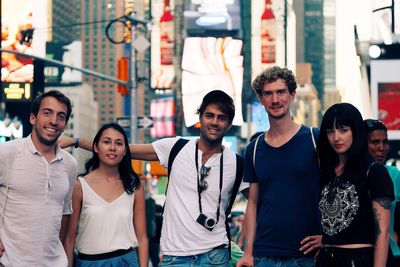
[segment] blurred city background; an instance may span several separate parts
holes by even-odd
[[[1,0],[1,83],[0,106],[0,142],[25,136],[30,132],[29,113],[31,102],[40,92],[56,88],[69,96],[73,103],[73,111],[65,135],[92,139],[101,124],[116,121],[126,129],[131,142],[151,142],[159,138],[177,135],[192,139],[199,135],[198,117],[195,112],[203,96],[211,90],[222,89],[234,98],[237,111],[232,127],[223,143],[241,154],[253,133],[268,129],[267,115],[251,89],[251,80],[264,68],[275,65],[286,66],[295,72],[298,83],[296,102],[291,113],[297,122],[318,128],[324,110],[336,102],[349,102],[358,107],[365,118],[380,118],[388,126],[391,149],[387,164],[400,166],[400,0],[155,0]],[[136,161],[133,168],[145,178],[149,178],[148,189],[156,194],[163,194],[166,171],[160,164]],[[70,149],[71,153],[77,158],[82,172],[84,162],[90,154],[80,149]]]

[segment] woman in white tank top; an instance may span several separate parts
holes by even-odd
[[[90,266],[94,267],[117,266],[148,266],[148,242],[146,233],[144,189],[140,184],[139,176],[132,169],[130,152],[126,134],[122,128],[116,123],[103,125],[93,140],[93,156],[86,164],[86,173],[75,182],[72,198],[73,212],[70,219],[65,239],[63,243],[68,258],[69,266],[85,267]],[[74,248],[76,252],[74,260]]]

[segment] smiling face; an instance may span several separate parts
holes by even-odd
[[[200,117],[201,128],[200,129],[201,138],[210,143],[221,142],[225,134],[231,126],[231,122],[229,120],[228,115],[223,112],[216,104],[209,104],[205,109],[203,113]]]
[[[353,142],[353,136],[351,128],[348,126],[342,126],[338,128],[336,127],[335,122],[332,129],[327,129],[327,137],[332,148],[339,156],[345,156],[346,154],[349,150],[350,149]]]
[[[283,79],[278,79],[275,81],[270,83],[266,83],[263,88],[261,95],[259,98],[260,102],[264,107],[269,116],[270,119],[278,120],[286,117],[290,117],[290,106],[294,99],[295,93],[296,92],[290,93],[287,85]]]
[[[107,128],[109,129],[104,130],[100,137],[99,142],[94,145],[94,151],[98,154],[99,160],[99,165],[105,165],[111,167],[117,166],[122,160],[126,152],[126,148],[124,140],[124,136],[116,130],[112,128]]]
[[[60,102],[54,97],[45,97],[42,101],[37,115],[30,113],[30,122],[33,126],[32,133],[32,139],[36,146],[37,145],[52,146],[56,144],[58,137],[61,135],[65,128],[67,120],[67,107],[64,103]]]
[[[389,151],[389,145],[387,133],[383,130],[377,130],[370,132],[368,135],[368,151],[370,155],[374,158],[374,160],[381,164],[384,164],[388,153]]]

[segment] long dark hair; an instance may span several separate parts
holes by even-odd
[[[331,146],[327,137],[327,130],[332,129],[334,125],[338,128],[345,126],[350,127],[353,137],[352,144],[348,151],[346,152],[347,158],[344,171],[355,168],[360,168],[362,163],[368,160],[367,141],[367,135],[362,116],[356,107],[348,103],[338,103],[330,107],[324,114],[321,125],[317,148],[321,166],[322,173],[324,173],[326,177],[335,177],[335,168],[338,161],[338,156]]]
[[[93,153],[92,157],[86,162],[85,167],[86,171],[84,175],[85,175],[99,167],[99,157],[97,152],[95,152],[94,147],[98,144],[103,132],[108,129],[111,128],[117,131],[123,135],[126,150],[122,160],[119,164],[118,168],[121,179],[125,190],[128,194],[132,194],[134,190],[140,187],[140,181],[139,177],[135,172],[132,167],[131,162],[131,155],[129,147],[128,140],[127,136],[124,130],[116,123],[109,123],[102,126],[94,138],[92,148]]]

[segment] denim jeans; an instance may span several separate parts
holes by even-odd
[[[315,260],[316,259],[307,257],[301,258],[287,258],[289,259],[271,257],[259,258],[256,257],[254,260],[254,266],[257,267],[314,267],[315,265]]]
[[[202,254],[187,256],[176,256],[164,255],[161,262],[160,261],[159,267],[171,266],[178,267],[184,267],[201,266],[208,267],[206,266],[221,267],[229,267],[229,257],[228,248],[216,248]]]
[[[84,260],[76,258],[75,257],[75,262],[74,266],[77,267],[107,267],[111,266],[120,267],[139,267],[137,255],[135,249],[127,254],[121,256],[115,257],[109,259],[99,260],[91,261],[93,260]]]

